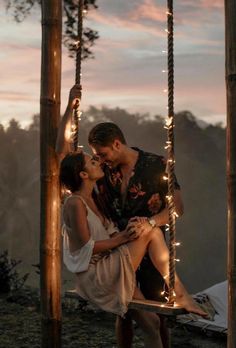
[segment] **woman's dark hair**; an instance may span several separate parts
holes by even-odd
[[[91,130],[88,137],[88,141],[90,145],[94,145],[107,146],[111,145],[114,141],[118,139],[122,144],[126,144],[126,141],[124,135],[119,127],[115,124],[111,122],[105,122],[97,124],[95,127],[94,126]]]
[[[71,153],[65,156],[61,163],[60,170],[60,174],[59,176],[61,184],[63,185],[72,192],[73,192],[79,189],[81,185],[82,181],[81,177],[80,176],[80,172],[84,170],[85,164],[85,158],[83,153],[81,151],[80,153],[76,152],[75,153]]]
[[[70,153],[65,156],[61,163],[60,168],[60,172],[59,177],[61,185],[64,186],[72,192],[72,193],[76,191],[80,188],[82,181],[80,174],[81,171],[85,170],[85,155],[81,152],[73,152],[75,153]],[[93,189],[92,196],[101,214],[106,217],[110,218],[108,210],[99,194],[97,194]]]

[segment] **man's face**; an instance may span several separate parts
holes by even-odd
[[[99,157],[101,163],[105,163],[106,164],[110,167],[116,167],[119,163],[119,149],[118,149],[116,144],[115,143],[109,146],[106,146],[92,145],[91,148],[94,155]]]

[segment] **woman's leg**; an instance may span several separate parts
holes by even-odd
[[[169,260],[169,252],[162,232],[159,228],[155,228],[150,231],[142,233],[140,237],[136,240],[127,244],[131,257],[135,271],[136,271],[147,249],[153,264],[163,277],[168,286]],[[177,275],[176,274],[175,283],[176,303],[182,306],[187,310],[194,313],[204,316],[207,314],[200,309],[192,298],[187,292]]]

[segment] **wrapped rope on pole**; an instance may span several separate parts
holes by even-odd
[[[167,132],[167,145],[166,147],[168,152],[167,161],[167,169],[166,169],[168,177],[168,194],[167,198],[169,213],[169,289],[168,304],[174,305],[175,299],[175,293],[174,289],[175,285],[175,259],[176,255],[175,244],[176,239],[175,234],[176,230],[175,225],[176,216],[175,215],[174,192],[174,171],[175,167],[174,152],[174,52],[173,17],[173,0],[167,0],[168,11],[167,12],[167,17],[168,49],[168,109]]]
[[[82,44],[83,44],[82,40],[83,22],[84,0],[79,0],[78,3],[78,25],[77,29],[76,56],[76,66],[75,83],[79,85],[81,85],[81,66],[82,48]],[[80,101],[78,101],[75,105],[73,115],[73,141],[74,151],[78,151],[78,148],[82,148],[83,146],[79,144],[79,125],[81,118],[81,113],[79,108],[80,106]]]

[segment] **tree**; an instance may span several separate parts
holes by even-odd
[[[75,0],[64,0],[63,5],[63,19],[64,23],[63,44],[67,47],[68,51],[70,57],[75,57],[76,48],[74,43],[77,39],[77,16],[78,6]],[[24,21],[26,17],[30,15],[31,12],[34,7],[41,7],[43,1],[39,0],[5,0],[6,4],[6,9],[13,15],[15,22],[20,22]],[[97,31],[90,28],[83,28],[83,38],[82,59],[94,58],[91,48],[95,43],[99,36]],[[96,5],[97,0],[84,0],[84,8],[86,12],[93,8],[98,9],[97,3]]]

